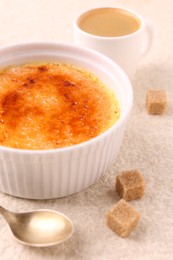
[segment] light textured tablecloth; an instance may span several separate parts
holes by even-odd
[[[0,46],[17,42],[32,41],[57,41],[72,42],[72,22],[76,14],[83,9],[96,6],[113,5],[128,7],[138,12],[153,23],[155,30],[155,40],[151,51],[141,62],[132,83],[134,90],[134,106],[119,155],[109,172],[93,186],[77,194],[61,199],[42,201],[34,201],[17,198],[0,193],[0,204],[7,208],[17,212],[43,208],[48,208],[61,211],[69,216],[75,224],[75,232],[71,239],[63,244],[50,248],[31,248],[17,243],[10,234],[4,219],[0,217],[0,260],[6,260],[27,259],[38,260],[42,259],[103,260],[173,260],[173,254],[173,27],[173,0],[167,0],[82,0],[0,0]],[[115,177],[120,171],[138,168],[146,179],[147,186],[145,196],[140,200],[131,202],[141,213],[142,217],[138,227],[128,238],[122,239],[107,228],[105,221],[105,212],[120,199],[114,190]],[[145,107],[146,92],[148,88],[159,88],[166,91],[168,99],[168,110],[163,116],[152,116],[147,114]]]

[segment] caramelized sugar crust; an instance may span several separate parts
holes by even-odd
[[[14,66],[6,68],[0,72],[0,145],[17,148],[28,149],[49,149],[69,146],[83,142],[99,135],[113,125],[119,119],[119,110],[117,102],[112,92],[105,87],[98,79],[91,74],[81,69],[65,64],[46,63],[44,64],[30,64],[19,66]]]

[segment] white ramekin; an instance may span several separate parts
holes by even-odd
[[[106,132],[93,139],[83,143],[69,147],[49,150],[28,150],[9,148],[0,146],[0,190],[5,193],[20,197],[34,199],[42,199],[57,198],[69,195],[78,192],[87,187],[93,184],[108,170],[118,153],[123,137],[126,124],[128,119],[132,104],[133,96],[132,86],[128,78],[121,68],[110,59],[103,55],[95,51],[78,47],[73,45],[61,43],[40,43],[27,43],[4,47],[0,49],[0,68],[6,66],[38,61],[59,62],[68,63],[79,66],[92,72],[100,78],[108,87],[112,88],[115,92],[121,108],[121,116],[117,123]]]

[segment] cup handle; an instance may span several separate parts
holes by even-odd
[[[145,56],[147,54],[151,47],[153,42],[154,34],[154,30],[153,26],[149,21],[145,21],[145,29],[147,38],[146,41],[146,45],[144,49],[143,48],[142,56]]]

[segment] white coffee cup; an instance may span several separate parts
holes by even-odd
[[[152,44],[153,40],[153,29],[152,25],[137,13],[131,10],[125,8],[113,7],[97,7],[99,8],[89,9],[82,12],[77,16],[74,22],[73,32],[74,34],[74,43],[78,45],[94,49],[108,56],[121,66],[122,69],[126,72],[130,79],[131,79],[136,71],[138,63],[141,59],[149,50]],[[133,32],[119,36],[112,36],[97,35],[92,32],[84,30],[81,26],[81,22],[85,17],[89,17],[96,13],[101,12],[103,13],[108,11],[113,12],[115,11],[115,16],[117,11],[122,13],[126,15],[139,22],[138,28]],[[101,23],[97,25],[102,31],[102,23],[104,20]],[[91,27],[96,27],[94,21]]]

